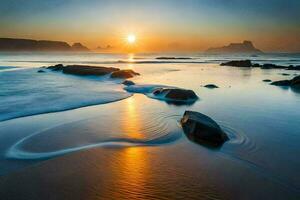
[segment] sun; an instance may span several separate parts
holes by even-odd
[[[136,42],[136,36],[133,34],[129,34],[127,37],[127,42],[130,44],[132,44]]]

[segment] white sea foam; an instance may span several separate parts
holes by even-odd
[[[44,73],[37,73],[37,69],[28,69],[24,70],[8,71],[0,73],[0,121],[26,116],[52,112],[62,111],[86,106],[107,103],[117,101],[131,96],[131,94],[126,92],[122,89],[121,85],[104,77],[87,77],[85,78],[48,71]]]

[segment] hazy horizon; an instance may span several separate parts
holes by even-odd
[[[114,47],[111,52],[125,52],[129,49],[135,52],[170,52],[174,51],[201,52],[211,47],[217,47],[247,40],[252,41],[257,48],[265,52],[300,52],[300,28],[298,19],[300,18],[300,2],[295,0],[290,1],[274,0],[266,2],[245,0],[241,1],[234,0],[226,1],[214,0],[210,1],[206,0],[168,1],[140,1],[134,0],[126,1],[101,1],[91,0],[87,1],[67,0],[39,1],[35,0],[21,1],[3,1],[0,7],[0,24],[3,28],[0,32],[0,37],[11,38],[20,38],[40,40],[66,41],[71,45],[77,41],[93,50],[99,46],[104,47],[108,45]],[[134,45],[128,46],[125,41],[128,34],[136,34],[136,41]]]

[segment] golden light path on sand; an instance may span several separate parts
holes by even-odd
[[[144,148],[138,147],[130,147],[122,149],[122,155],[116,167],[114,167],[114,170],[119,170],[116,173],[119,177],[115,179],[118,183],[119,190],[127,194],[127,199],[134,199],[141,198],[145,192],[146,176],[148,172],[149,164],[147,158],[147,154],[145,154]],[[125,101],[123,120],[122,128],[125,135],[130,138],[139,139],[145,139],[145,137],[141,131],[142,130],[141,117],[139,114],[139,110],[137,106],[137,98],[130,98]],[[118,199],[122,197],[122,192],[118,193],[114,193],[114,198]],[[128,187],[132,187],[132,192],[128,193]]]

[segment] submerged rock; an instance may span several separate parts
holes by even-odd
[[[205,87],[210,89],[219,88],[219,87],[213,84],[208,84],[203,87]]]
[[[135,85],[135,83],[134,82],[129,80],[126,80],[122,82],[122,84],[128,86]]]
[[[229,140],[228,136],[225,134],[217,123],[209,117],[203,114],[197,112],[191,111],[185,111],[185,112],[182,119],[181,120],[181,124],[185,134],[186,134],[189,139],[198,143],[203,144],[207,144],[216,147],[221,146],[225,141]]]
[[[45,71],[41,69],[36,72],[40,73],[45,73]]]
[[[112,72],[111,77],[112,78],[125,78],[123,79],[131,78],[135,76],[140,75],[140,74],[130,69],[126,69],[124,70],[120,70]]]
[[[263,82],[272,82],[272,80],[268,79],[264,79]]]
[[[79,75],[83,76],[88,75],[98,75],[100,76],[108,74],[119,70],[118,68],[108,67],[89,66],[86,65],[69,65],[62,68],[63,73],[68,74]]]
[[[194,101],[198,99],[198,97],[195,93],[194,91],[190,90],[183,89],[177,88],[156,88],[152,93],[157,96],[160,95],[164,95],[164,97],[170,100],[181,101],[190,101],[188,100]]]
[[[252,65],[251,61],[249,60],[234,60],[236,61],[231,61],[219,64],[222,66],[227,66],[242,67],[251,67]]]
[[[268,64],[263,64],[261,67],[261,69],[285,69],[288,67],[284,66],[272,64],[270,64],[266,63]]]

